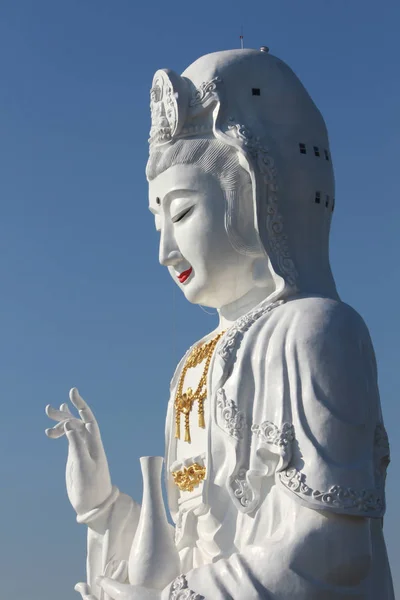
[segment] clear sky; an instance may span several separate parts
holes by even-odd
[[[76,385],[93,407],[100,423],[114,483],[139,500],[142,492],[138,456],[163,453],[163,429],[169,382],[177,360],[191,343],[215,326],[215,318],[186,302],[157,261],[157,236],[147,206],[145,170],[149,124],[149,90],[155,69],[167,67],[180,72],[201,54],[238,46],[242,24],[247,47],[270,46],[272,52],[288,62],[298,74],[327,119],[338,185],[331,243],[332,264],[342,298],[359,310],[370,328],[378,359],[383,410],[392,445],[392,462],[388,477],[388,508],[385,529],[398,594],[400,590],[399,476],[400,459],[399,412],[399,235],[400,209],[398,200],[400,121],[399,35],[400,7],[399,1],[341,0],[225,0],[136,2],[132,0],[3,0],[0,4],[0,217],[1,321],[0,372],[2,410],[0,444],[0,597],[12,600],[73,600],[73,585],[85,576],[85,527],[77,525],[66,495],[64,479],[66,441],[46,439],[44,405],[66,402],[69,388]]]

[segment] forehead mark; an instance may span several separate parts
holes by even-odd
[[[162,199],[159,195],[155,199],[156,207],[152,207],[150,203],[149,209],[152,214],[157,215],[159,214],[157,209],[168,202],[171,202],[181,195],[183,196],[190,197],[198,193],[198,189],[188,188],[176,188],[168,191]]]
[[[197,189],[189,188],[184,189],[183,187],[178,189],[172,189],[166,193],[162,200],[158,195],[155,199],[156,204],[159,206],[166,203],[167,201],[171,201],[180,196],[192,196],[199,192]]]

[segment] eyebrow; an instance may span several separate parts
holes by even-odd
[[[198,192],[196,191],[198,190],[179,188],[181,189],[173,189],[168,192],[167,193],[161,201],[159,206],[160,206],[166,201],[175,199],[175,196],[179,196],[181,194],[189,195],[193,195]],[[150,212],[154,215],[158,215],[159,214],[157,210],[151,206],[149,206],[149,208]]]

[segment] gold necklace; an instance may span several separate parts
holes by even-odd
[[[204,402],[207,396],[207,377],[213,353],[219,340],[225,332],[221,332],[212,340],[200,346],[195,347],[190,354],[182,370],[179,381],[174,405],[175,409],[175,438],[180,439],[180,425],[181,413],[185,418],[185,434],[184,441],[191,443],[189,420],[191,411],[196,400],[198,403],[198,423],[200,428],[205,428],[204,411]],[[190,387],[183,394],[184,381],[188,369],[196,367],[205,360],[205,365],[198,386],[194,392]]]

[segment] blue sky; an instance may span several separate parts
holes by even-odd
[[[400,246],[398,228],[400,216],[398,197],[400,118],[399,42],[400,6],[396,0],[378,3],[365,0],[204,1],[200,3],[121,0],[16,0],[4,0],[0,6],[0,117],[1,211],[0,225],[1,313],[0,377],[3,409],[1,423],[0,568],[1,596],[13,600],[70,600],[77,597],[72,586],[84,578],[85,530],[76,524],[65,493],[64,475],[66,442],[46,439],[44,405],[66,401],[69,388],[76,385],[91,404],[100,423],[114,483],[139,500],[142,492],[138,456],[163,453],[163,428],[169,381],[178,358],[192,342],[215,326],[215,318],[186,303],[157,261],[157,238],[147,206],[145,170],[149,124],[148,93],[154,71],[165,66],[180,72],[201,54],[238,46],[242,24],[247,47],[268,46],[297,72],[325,116],[329,128],[337,182],[336,204],[331,241],[332,264],[341,296],[361,313],[370,328],[378,359],[383,410],[392,444],[392,463],[388,477],[388,509],[385,528],[398,594],[400,577],[394,568],[400,557],[398,502],[400,453],[398,372],[400,363],[398,306]]]

